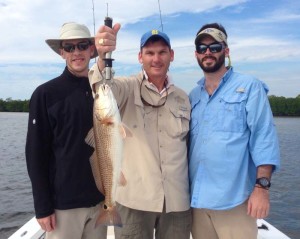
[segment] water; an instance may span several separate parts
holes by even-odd
[[[24,152],[28,115],[27,113],[0,113],[0,239],[5,239],[31,218],[34,215],[30,182],[27,173]],[[281,171],[273,175],[270,193],[271,197],[271,211],[269,216],[266,220],[293,239],[300,239],[300,147],[300,118],[283,118],[279,117],[274,119],[277,126],[280,143],[282,164]]]
[[[28,115],[27,113],[0,113],[0,239],[6,238],[33,216],[33,207],[31,187],[26,167],[24,152]]]

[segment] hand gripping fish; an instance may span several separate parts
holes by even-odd
[[[122,226],[120,215],[116,209],[115,197],[116,188],[118,184],[125,186],[126,181],[121,171],[121,164],[123,156],[123,141],[125,137],[131,135],[131,132],[121,123],[121,119],[118,107],[116,101],[109,85],[97,83],[96,86],[96,92],[94,100],[93,113],[93,127],[88,134],[85,140],[87,144],[88,144],[96,149],[90,159],[91,166],[96,185],[98,189],[105,197],[104,205],[101,207],[97,221],[95,226],[100,225],[107,225]]]

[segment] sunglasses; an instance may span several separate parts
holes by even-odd
[[[91,44],[90,42],[80,42],[76,44],[67,43],[61,47],[65,50],[63,51],[70,52],[74,52],[76,47],[80,51],[84,51],[88,49]]]
[[[196,49],[197,53],[202,54],[203,54],[207,51],[208,47],[210,51],[212,53],[217,53],[222,51],[223,47],[224,47],[222,43],[213,43],[209,45],[201,44],[196,46]]]
[[[165,105],[166,102],[168,97],[168,92],[167,83],[165,80],[164,84],[164,87],[166,91],[166,95],[165,99],[163,103],[159,105],[154,105],[148,102],[143,98],[142,93],[142,85],[146,78],[145,79],[145,75],[143,75],[143,78],[140,84],[140,96],[142,103],[146,106],[150,106],[154,108],[159,108]]]

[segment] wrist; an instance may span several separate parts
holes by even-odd
[[[257,178],[255,183],[255,187],[260,187],[267,190],[271,187],[271,183],[269,178],[265,177],[259,177],[261,178]]]
[[[255,188],[264,189],[262,190],[267,190],[268,192],[269,188],[270,187],[262,187],[261,185],[257,184],[256,183]]]

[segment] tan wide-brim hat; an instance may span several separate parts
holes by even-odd
[[[61,43],[64,40],[85,39],[90,40],[94,45],[94,37],[91,37],[91,35],[89,29],[84,25],[73,22],[69,22],[62,25],[60,32],[60,34],[59,39],[47,39],[46,42],[50,47],[55,52],[60,55]],[[98,56],[97,50],[95,49],[93,56],[90,58],[94,58]]]

